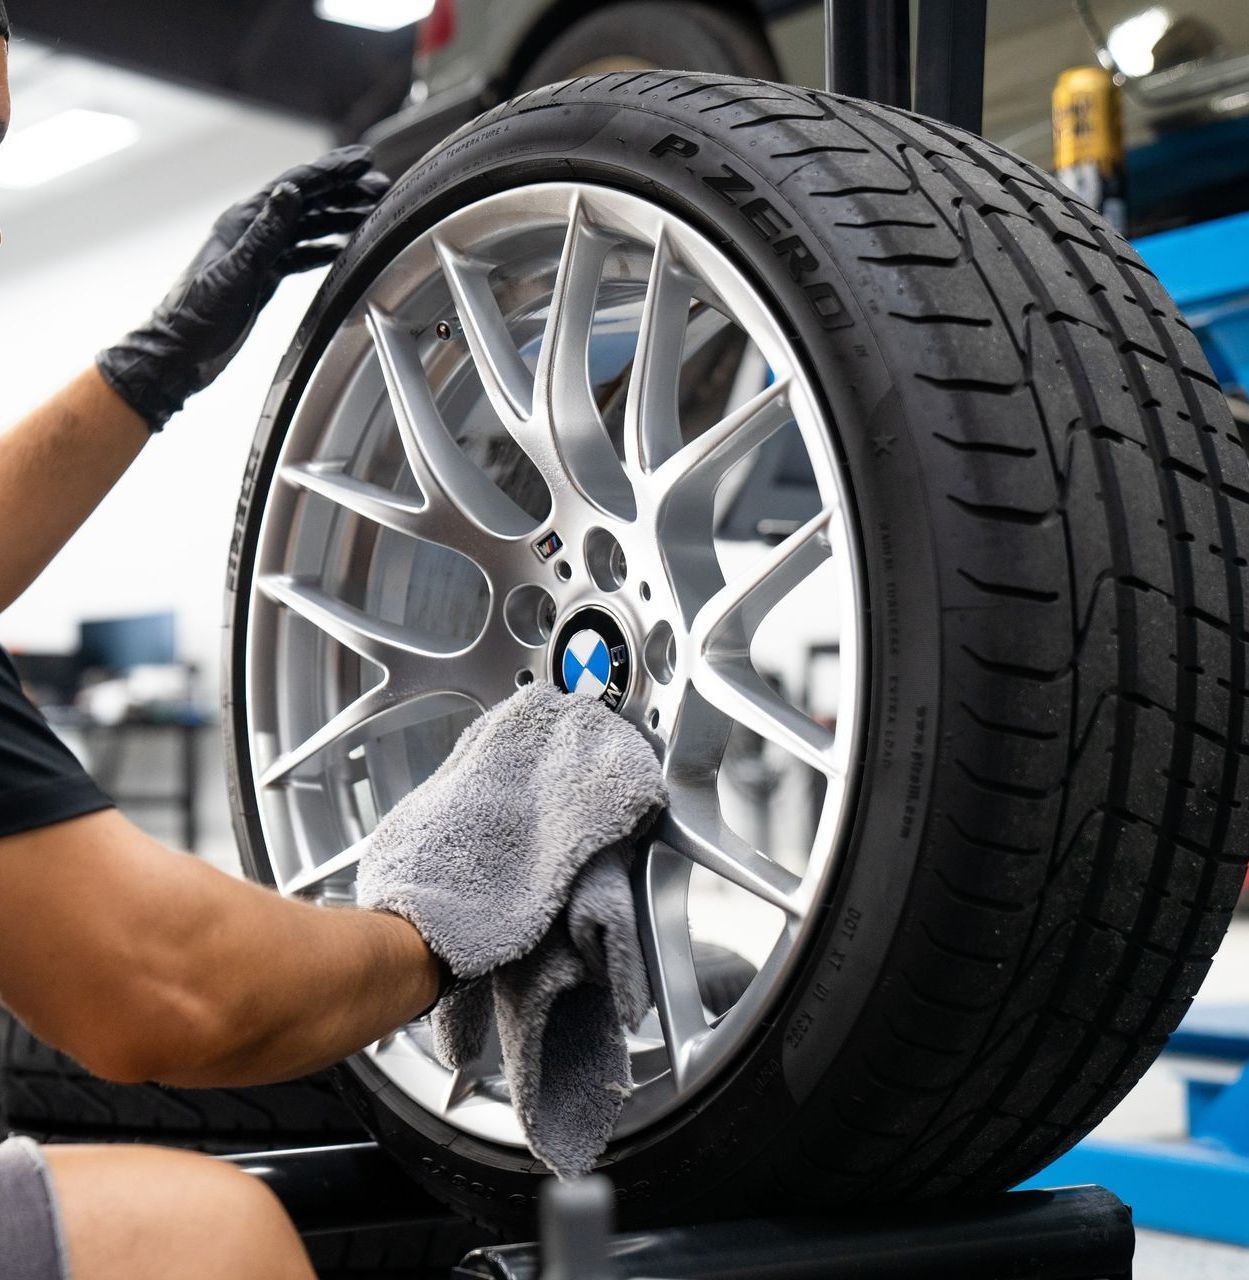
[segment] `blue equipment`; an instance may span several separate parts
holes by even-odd
[[[1167,1054],[1194,1060],[1185,1080],[1189,1137],[1178,1141],[1115,1141],[1090,1137],[1022,1186],[1026,1188],[1099,1182],[1111,1187],[1131,1207],[1138,1226],[1249,1246],[1249,1004],[1215,1005],[1195,1005],[1168,1043]]]
[[[1249,211],[1141,238],[1136,243],[1136,248],[1177,302],[1198,337],[1219,380],[1226,387],[1249,395]]]

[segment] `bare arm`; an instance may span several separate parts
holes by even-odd
[[[439,965],[413,926],[396,916],[350,909],[324,909],[284,899],[271,891],[232,878],[187,855],[174,854],[111,810],[0,840],[0,1000],[37,1034],[106,1078],[124,1081],[151,1080],[191,1087],[255,1084],[290,1078],[340,1060],[398,1027],[428,1007],[438,995]]]
[[[143,420],[110,388],[96,369],[91,368],[0,438],[0,529],[4,530],[5,548],[0,560],[0,610],[6,608],[24,592],[102,500],[146,444],[151,434]]]

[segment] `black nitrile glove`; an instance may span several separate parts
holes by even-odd
[[[216,222],[210,238],[147,323],[96,357],[105,380],[154,430],[160,430],[190,395],[204,389],[218,376],[241,347],[261,311],[286,275],[326,265],[340,254],[343,241],[326,239],[354,231],[390,187],[390,179],[372,167],[372,152],[363,146],[338,149],[310,164],[290,169],[268,188],[228,209]]]

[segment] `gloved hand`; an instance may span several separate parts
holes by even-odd
[[[371,150],[355,145],[333,151],[313,163],[292,168],[258,194],[231,207],[215,223],[209,239],[147,323],[98,355],[95,363],[110,386],[155,430],[160,430],[190,396],[211,384],[238,351],[284,276],[330,264],[341,250],[342,242],[326,240],[355,230],[387,191],[391,180],[373,168]]]
[[[497,1022],[505,1076],[531,1148],[563,1177],[587,1171],[605,1147],[633,1083],[622,1025],[635,1030],[651,1002],[628,875],[635,846],[667,800],[662,770],[651,746],[636,728],[597,701],[536,682],[470,724],[445,763],[380,821],[359,863],[357,882],[358,905],[389,910],[410,920],[459,982],[433,1010],[434,1049],[448,1067],[466,1066],[482,1052],[492,1017]]]

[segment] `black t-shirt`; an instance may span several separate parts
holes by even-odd
[[[22,692],[18,675],[8,654],[0,647],[0,836],[7,836],[53,824],[111,807],[113,801],[94,783],[68,748],[57,738],[42,715]]]

